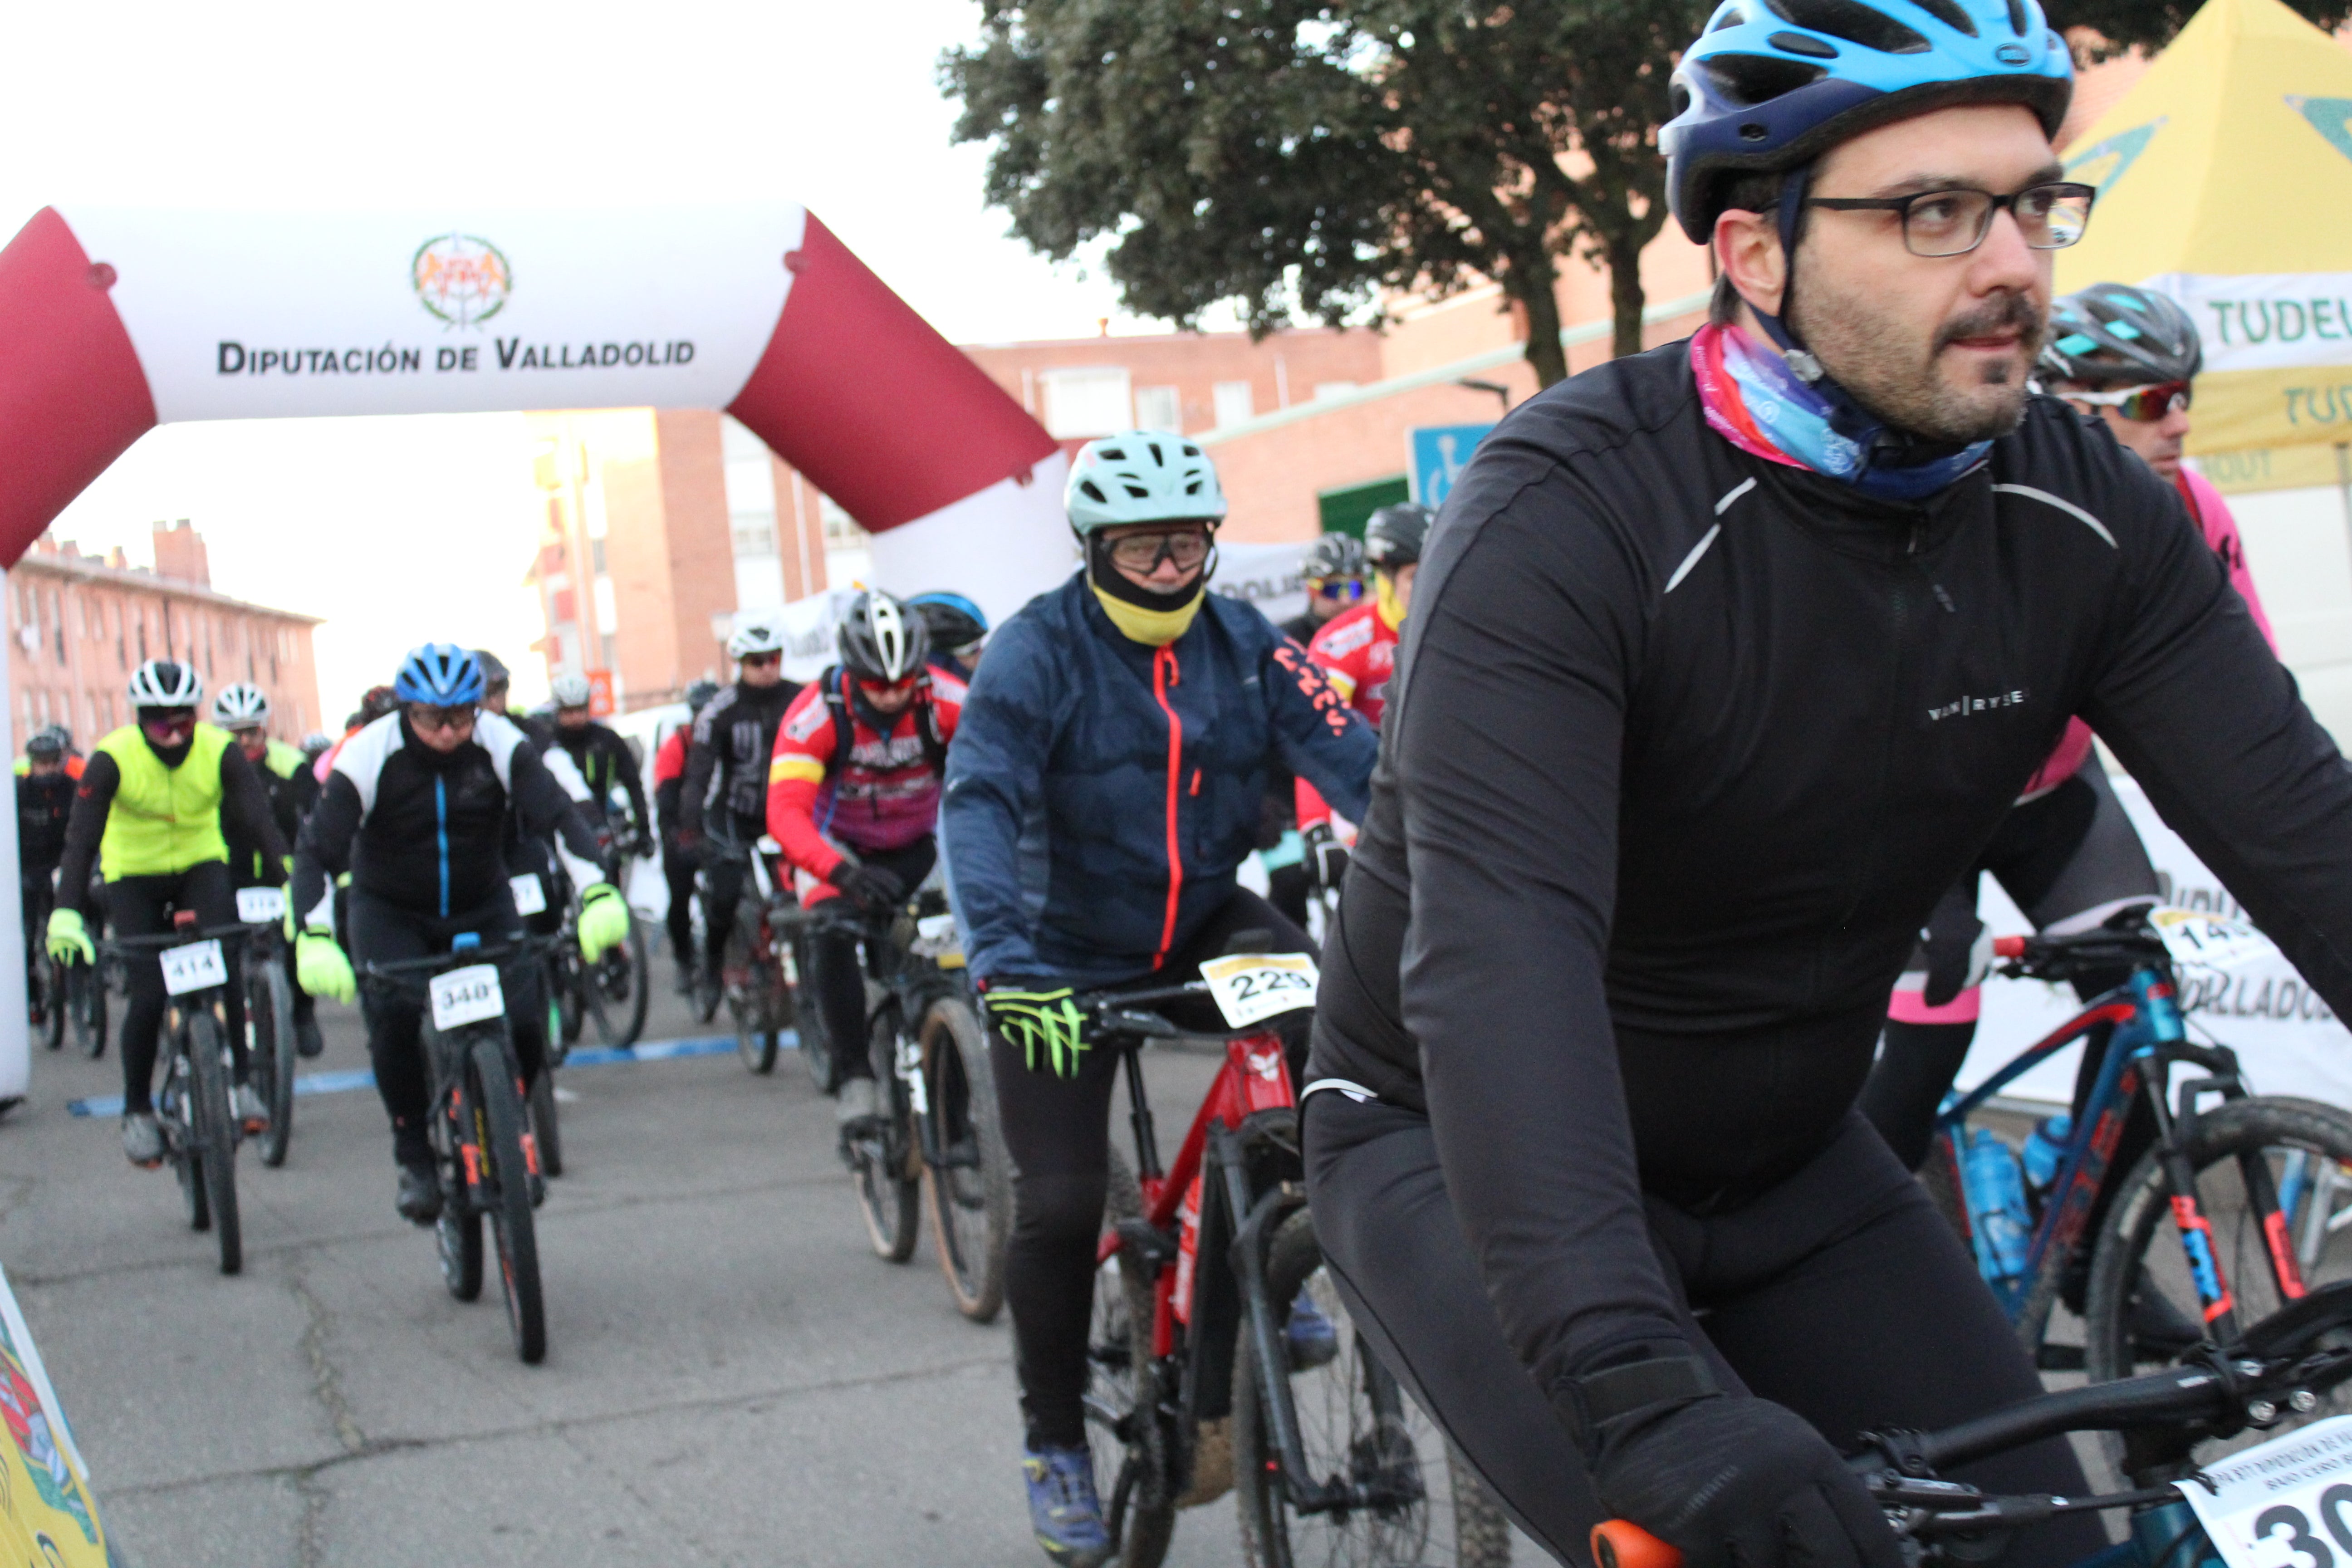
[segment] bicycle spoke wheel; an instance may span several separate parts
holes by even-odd
[[[585,977],[593,1014],[602,1042],[608,1047],[622,1047],[633,1045],[643,1034],[648,1003],[649,964],[646,939],[642,923],[633,916],[627,942],[604,954],[588,971]]]
[[[522,1103],[500,1039],[490,1036],[474,1040],[468,1058],[472,1091],[477,1095],[486,1180],[482,1188],[495,1241],[511,1333],[519,1358],[529,1365],[541,1362],[546,1351],[544,1307],[536,1238],[530,1170],[522,1140],[524,1122]]]
[[[2187,1149],[2215,1256],[2242,1332],[2284,1305],[2294,1292],[2249,1194],[2265,1178],[2277,1194],[2284,1247],[2309,1247],[2308,1259],[2294,1267],[2303,1289],[2352,1277],[2352,1183],[2342,1173],[2352,1161],[2352,1115],[2314,1101],[2260,1097],[2226,1103],[2186,1125]],[[2085,1368],[2093,1382],[2121,1378],[2171,1364],[2204,1337],[2200,1300],[2155,1150],[2136,1162],[2109,1210],[2094,1253],[2084,1314]],[[2269,1431],[2198,1446],[2195,1456],[2201,1464],[2287,1429],[2352,1411],[2352,1388],[2339,1386],[2307,1413],[2289,1416]],[[2112,1442],[2110,1450],[2137,1468],[2149,1453]]]
[[[1176,1510],[1169,1458],[1171,1447],[1158,1393],[1158,1371],[1152,1360],[1153,1290],[1150,1266],[1125,1246],[1097,1271],[1087,1347],[1088,1384],[1083,1399],[1096,1478],[1118,1568],[1159,1568],[1171,1542]],[[1116,1150],[1111,1156],[1106,1206],[1106,1226],[1140,1215],[1140,1195],[1135,1177]]]
[[[750,1072],[763,1075],[773,1071],[780,1044],[762,999],[761,979],[753,953],[755,936],[746,919],[739,919],[729,933],[722,960],[721,987],[734,1028],[740,1057]]]
[[[530,1121],[537,1149],[541,1173],[551,1179],[564,1174],[559,1110],[555,1096],[552,1068],[544,1066],[529,1096]]]
[[[941,997],[929,1005],[918,1029],[928,1108],[923,1181],[934,1244],[959,1312],[976,1322],[991,1322],[1002,1308],[1013,1207],[1011,1165],[1003,1141],[986,1037],[970,1006],[960,997]]]
[[[1398,1385],[1349,1322],[1325,1271],[1307,1211],[1286,1218],[1267,1246],[1266,1289],[1283,1321],[1303,1291],[1339,1332],[1339,1353],[1319,1366],[1286,1373],[1307,1474],[1288,1475],[1276,1444],[1252,1335],[1244,1322],[1234,1370],[1234,1471],[1244,1556],[1253,1568],[1497,1568],[1510,1560],[1510,1531],[1497,1503]],[[1308,1493],[1345,1489],[1349,1505],[1307,1512],[1298,1504]]]
[[[241,1232],[235,1173],[236,1130],[230,1109],[230,1075],[221,1033],[209,1010],[199,1008],[187,1015],[188,1049],[194,1070],[194,1121],[202,1158],[202,1182],[219,1251],[221,1273],[234,1276],[242,1269]]]
[[[911,1145],[912,1124],[907,1113],[904,1086],[895,1078],[893,1068],[900,1016],[895,1002],[878,1010],[870,1023],[870,1051],[884,1123],[851,1144],[852,1175],[863,1219],[876,1254],[889,1262],[903,1263],[910,1259],[918,1240],[920,1188],[919,1177],[909,1169],[919,1163]]]
[[[268,1107],[270,1121],[259,1140],[259,1151],[266,1166],[281,1167],[289,1152],[294,1112],[294,1090],[297,1058],[291,986],[280,963],[255,956],[247,961],[246,1007],[251,1081]]]

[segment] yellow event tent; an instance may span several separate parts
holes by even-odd
[[[2276,0],[2209,0],[2128,93],[2067,149],[2067,170],[2101,192],[2084,242],[2057,255],[2057,288],[2067,292],[2101,281],[2138,282],[2170,293],[2189,308],[2203,332],[2205,355],[2190,448],[2226,489],[2344,482],[2342,443],[2352,442],[2352,52]]]

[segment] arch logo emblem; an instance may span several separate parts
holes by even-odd
[[[427,240],[413,256],[410,279],[418,300],[429,313],[450,326],[477,326],[497,315],[506,306],[512,289],[512,269],[505,256],[496,246],[479,237],[453,233]]]

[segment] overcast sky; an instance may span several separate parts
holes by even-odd
[[[954,108],[936,89],[939,52],[976,34],[975,0],[892,0],[882,5],[673,0],[663,5],[485,1],[453,8],[128,0],[118,5],[12,6],[0,103],[0,234],[52,203],[284,209],[436,204],[627,205],[785,198],[803,201],[913,306],[958,342],[1088,334],[1115,309],[1108,284],[1033,256],[981,200],[984,150],[948,144]],[[520,653],[541,627],[519,581],[537,528],[520,418],[471,416],[171,426],[150,434],[59,519],[56,531],[91,548],[121,542],[143,560],[152,521],[188,516],[210,542],[215,584],[226,592],[331,617],[320,638],[322,699],[338,712],[409,643],[448,635]]]

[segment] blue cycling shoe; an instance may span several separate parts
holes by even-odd
[[[1288,1358],[1293,1372],[1310,1370],[1327,1364],[1339,1354],[1339,1335],[1336,1326],[1318,1307],[1307,1289],[1303,1288],[1292,1304],[1286,1331]]]
[[[1112,1544],[1105,1525],[1094,1479],[1090,1453],[1087,1448],[1046,1446],[1024,1450],[1022,1463],[1032,1521],[1037,1542],[1049,1558],[1062,1568],[1100,1568],[1112,1555]]]

